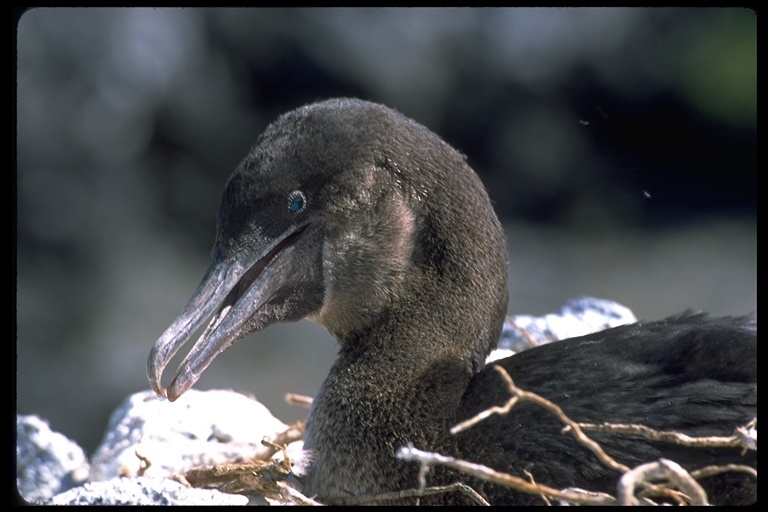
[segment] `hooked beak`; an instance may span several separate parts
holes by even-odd
[[[230,262],[218,250],[200,284],[178,317],[155,343],[149,355],[147,370],[150,385],[157,395],[174,401],[195,383],[215,357],[248,333],[261,329],[276,321],[298,320],[313,310],[316,304],[318,275],[313,259],[307,260],[296,244],[303,236],[306,226],[288,233],[274,244],[265,245],[264,249]],[[162,374],[170,360],[209,317],[208,326],[179,366],[166,391],[162,384]],[[289,292],[308,287],[310,291],[302,294],[303,301],[295,301],[277,306],[272,302],[284,295],[279,292],[287,288]]]

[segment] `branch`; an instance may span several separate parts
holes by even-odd
[[[266,442],[263,439],[261,443],[269,449],[259,459],[266,460],[271,459],[274,454],[281,450],[286,446],[294,442],[302,439],[306,424],[306,421],[298,421],[291,425],[284,431],[276,435],[275,438]]]
[[[688,447],[709,448],[718,448],[739,447],[745,450],[757,450],[756,417],[746,425],[735,429],[731,436],[692,437],[682,433],[673,431],[659,431],[643,425],[606,423],[600,424],[578,423],[583,430],[606,433],[614,433],[626,435],[631,435],[653,441],[670,443]]]
[[[669,496],[669,486],[680,490],[683,495],[677,497],[680,504],[701,505],[708,505],[706,493],[688,472],[675,462],[665,459],[660,459],[659,461],[643,464],[625,473],[620,479],[617,487],[619,504],[623,506],[639,505],[640,503],[635,496],[636,490],[647,487],[649,482],[662,480],[666,482],[664,495]]]
[[[508,314],[505,319],[507,323],[508,323],[522,335],[531,347],[539,346],[539,342],[525,329],[520,327]]]
[[[307,396],[294,393],[287,393],[285,396],[286,403],[308,409],[312,405],[313,398]]]
[[[451,492],[460,492],[468,497],[478,505],[487,506],[491,505],[472,488],[462,483],[455,483],[453,484],[444,486],[428,487],[420,489],[410,489],[406,490],[389,492],[375,495],[339,498],[334,498],[334,504],[348,505],[377,504],[382,501],[388,501],[411,498],[415,498]]]
[[[396,454],[399,459],[419,462],[427,467],[436,464],[440,464],[485,481],[506,486],[530,494],[541,495],[551,499],[557,499],[584,505],[616,505],[617,501],[611,496],[604,494],[563,491],[539,484],[529,482],[519,477],[496,471],[486,466],[434,453],[421,451],[410,446],[400,448]]]

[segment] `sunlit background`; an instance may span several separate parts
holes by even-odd
[[[692,307],[721,315],[756,312],[756,15],[743,9],[63,9],[28,10],[18,19],[16,112],[17,246],[16,404],[19,414],[38,414],[91,453],[101,438],[110,412],[130,393],[148,388],[144,367],[150,347],[178,313],[202,277],[213,241],[218,203],[226,179],[268,122],[283,112],[312,101],[335,96],[356,96],[390,105],[432,129],[465,154],[487,186],[507,232],[510,251],[510,314],[545,314],[577,295],[593,295],[622,302],[642,318],[654,319]],[[286,391],[314,395],[336,353],[333,339],[315,324],[305,321],[251,335],[217,359],[197,384],[198,389],[231,388],[256,395],[286,422],[303,417],[305,411],[282,403]]]

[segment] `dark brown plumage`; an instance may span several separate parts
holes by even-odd
[[[503,404],[509,396],[497,373],[483,364],[499,337],[507,306],[507,258],[502,230],[483,186],[462,155],[424,127],[386,107],[354,99],[336,99],[309,105],[288,113],[269,126],[229,180],[222,199],[213,260],[206,276],[183,312],[155,344],[148,363],[149,380],[157,393],[164,396],[161,375],[170,358],[209,317],[214,317],[171,381],[167,394],[172,400],[191,387],[215,356],[244,335],[274,323],[310,318],[328,329],[339,341],[339,356],[313,403],[304,440],[312,460],[303,479],[305,492],[324,502],[416,487],[418,466],[395,458],[395,451],[405,444],[481,463],[527,478],[526,470],[540,483],[614,493],[618,473],[606,468],[562,430],[561,424],[539,408],[522,404],[507,415],[493,417],[464,433],[450,435],[450,427],[489,406]],[[576,421],[632,422],[697,435],[727,435],[756,416],[756,322],[748,318],[713,319],[700,314],[687,314],[654,323],[626,326],[529,350],[500,362],[520,386],[554,400]],[[736,450],[690,450],[617,436],[595,435],[620,461],[630,466],[667,456],[690,469],[727,460],[755,466],[754,452],[743,458]],[[429,485],[466,481],[494,504],[544,504],[539,497],[479,482],[436,466],[428,474]],[[756,481],[740,474],[706,482],[713,503],[746,503],[756,499]],[[464,503],[465,496],[453,493],[422,499],[422,503]]]

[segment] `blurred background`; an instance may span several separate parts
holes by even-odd
[[[128,394],[148,388],[144,367],[151,346],[185,304],[207,267],[220,195],[228,177],[267,124],[281,113],[311,101],[336,96],[355,96],[387,104],[430,128],[465,154],[488,188],[509,238],[511,314],[546,314],[579,294],[621,301],[643,319],[656,319],[691,307],[722,315],[756,312],[756,15],[747,9],[218,9],[60,8],[18,12],[16,39],[16,258],[16,412],[41,416],[91,454],[102,437],[109,415]],[[313,395],[334,360],[335,342],[320,326],[304,321],[250,335],[217,359],[198,382],[197,389],[231,388],[255,395],[285,422],[303,418],[306,411],[283,404],[286,391]]]

